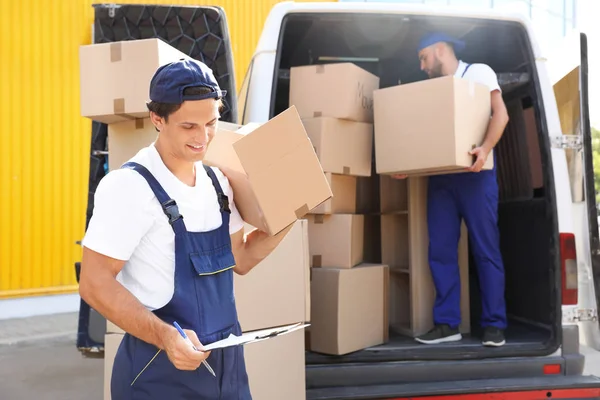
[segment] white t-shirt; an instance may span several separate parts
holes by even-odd
[[[501,91],[496,74],[490,66],[480,63],[472,63],[463,78],[479,83],[483,84],[489,87],[490,92],[497,90]],[[458,67],[454,75],[456,77],[461,77],[468,65],[460,59]]]
[[[110,172],[101,180],[95,193],[93,214],[82,242],[83,246],[110,257],[126,261],[122,270],[117,276],[117,280],[122,284],[143,304],[150,310],[162,307],[172,298],[174,287],[174,274],[175,262],[174,243],[175,235],[166,215],[146,180],[136,171],[129,169],[118,169]],[[215,189],[201,162],[196,163],[196,187],[189,187],[173,175],[163,162],[156,148],[152,144],[141,150],[130,160],[145,166],[161,185],[170,197],[176,201],[188,231],[208,231],[221,227],[222,219]],[[219,169],[213,168],[224,192],[229,198],[231,212],[229,230],[232,234],[243,228],[243,221],[233,201],[233,193],[227,179]]]

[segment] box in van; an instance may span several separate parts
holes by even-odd
[[[333,65],[304,65],[291,68],[290,73],[289,105],[295,105],[301,118],[329,117],[359,122],[373,123],[373,91],[379,87],[379,77],[351,63],[341,63]]]

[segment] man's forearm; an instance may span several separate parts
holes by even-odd
[[[271,253],[279,244],[291,229],[294,225],[292,224],[276,235],[270,236],[266,233],[258,229],[256,229],[249,234],[247,236],[244,242],[235,253],[236,263],[236,272],[242,275],[247,273]]]
[[[489,152],[494,148],[502,136],[508,121],[508,117],[504,114],[494,114],[491,119],[482,145],[483,149],[484,148]]]
[[[98,312],[130,334],[163,350],[162,334],[169,326],[144,307],[140,302],[109,273],[102,273],[95,277],[82,280],[85,284],[79,288],[83,299]]]

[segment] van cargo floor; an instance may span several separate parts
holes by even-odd
[[[306,364],[320,364],[383,361],[420,360],[434,360],[473,359],[498,356],[524,356],[541,352],[547,348],[547,343],[550,339],[550,330],[515,321],[510,321],[509,326],[505,333],[506,345],[496,348],[482,346],[481,339],[482,329],[475,326],[471,334],[463,335],[462,341],[432,345],[427,345],[417,342],[411,337],[400,335],[391,331],[388,343],[340,356],[322,354],[306,351]]]

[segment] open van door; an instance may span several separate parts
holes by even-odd
[[[593,133],[590,122],[589,107],[588,50],[587,37],[584,33],[580,33],[581,53],[580,82],[581,128],[583,147],[585,197],[587,205],[587,212],[589,232],[589,246],[596,304],[596,310],[588,313],[584,313],[584,317],[597,320],[597,309],[600,308],[600,245],[598,221],[599,213],[596,198],[594,166],[594,147],[600,146],[600,143],[594,143]]]
[[[226,16],[223,8],[210,6],[178,6],[114,4],[94,4],[93,43],[103,43],[119,41],[160,38],[175,48],[193,58],[203,62],[212,69],[221,88],[228,91],[223,101],[222,121],[237,123],[237,101],[232,48]],[[92,132],[86,230],[93,211],[94,194],[97,186],[108,170],[107,125],[93,121]],[[82,300],[80,304],[77,343],[78,349],[85,355],[92,355],[103,348],[106,329],[106,320]],[[75,263],[77,281],[79,281],[80,263]]]
[[[563,321],[580,323],[580,332],[584,343],[600,351],[600,332],[597,323],[597,310],[600,305],[600,244],[598,228],[598,211],[596,197],[594,173],[594,147],[600,144],[593,141],[589,115],[588,80],[588,55],[587,36],[582,33],[573,37],[573,41],[566,41],[562,49],[557,51],[558,61],[552,65],[556,69],[554,89],[561,126],[562,137],[553,138],[555,146],[565,150],[567,160],[577,243],[578,277],[569,281],[567,276],[563,277],[563,305],[570,306],[563,309]]]

